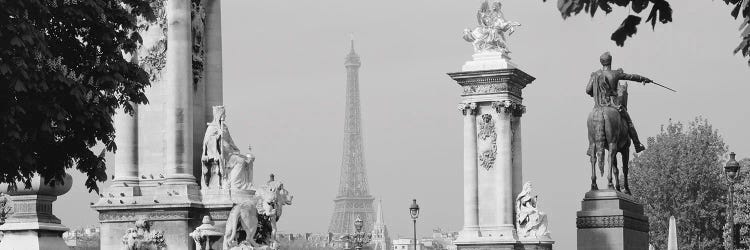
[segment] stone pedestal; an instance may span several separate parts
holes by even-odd
[[[7,193],[12,201],[14,212],[0,228],[5,235],[0,243],[0,249],[48,250],[65,250],[69,249],[62,238],[62,234],[68,230],[52,212],[52,204],[58,197],[68,192],[72,185],[72,177],[67,173],[63,183],[57,181],[55,186],[45,185],[43,179],[37,175],[31,180],[31,187],[27,190],[22,182],[16,183],[18,189],[14,190],[8,190],[9,184],[4,184],[0,185],[0,191]]]
[[[513,63],[511,62],[509,57],[506,56],[499,52],[480,52],[482,53],[477,53],[472,56],[473,60],[467,62],[462,66],[462,71],[476,71],[480,70],[503,69],[509,69],[518,67]]]
[[[588,191],[582,202],[582,208],[577,213],[576,225],[577,229],[577,250],[597,250],[601,249],[616,250],[637,250],[648,249],[649,238],[648,233],[649,229],[648,218],[644,215],[643,206],[636,201],[632,196],[612,190]]]

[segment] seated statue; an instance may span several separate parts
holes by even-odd
[[[537,205],[537,196],[532,194],[532,186],[530,182],[526,182],[523,187],[523,189],[516,199],[516,225],[519,238],[541,238],[550,236],[547,227],[547,219],[546,214],[538,210]]]
[[[202,166],[202,178],[201,187],[206,188],[236,189],[249,190],[252,184],[254,156],[250,153],[245,155],[241,154],[239,149],[233,141],[225,123],[225,110],[223,106],[213,106],[213,112],[214,120],[209,123],[204,138],[201,160]]]

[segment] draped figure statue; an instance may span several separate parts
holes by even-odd
[[[519,238],[542,238],[550,236],[547,227],[547,218],[546,214],[538,210],[537,205],[537,196],[532,193],[532,186],[530,182],[526,182],[523,187],[523,189],[516,198],[515,207],[516,205],[516,225]]]
[[[203,143],[203,152],[201,157],[202,169],[202,187],[207,188],[236,189],[249,190],[252,184],[253,174],[253,163],[256,157],[250,153],[246,154],[242,154],[234,142],[224,121],[226,117],[224,106],[213,106],[213,112],[214,120],[208,124]]]

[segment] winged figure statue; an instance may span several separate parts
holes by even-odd
[[[506,20],[502,11],[502,2],[495,0],[489,1],[485,0],[481,5],[477,13],[477,20],[479,25],[473,29],[465,29],[463,39],[472,43],[474,48],[475,53],[494,52],[500,52],[506,58],[510,52],[507,45],[506,36],[510,36],[515,31],[515,27],[521,26],[520,23]]]

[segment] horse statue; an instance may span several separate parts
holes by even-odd
[[[237,246],[248,245],[253,248],[265,246],[269,248],[274,249],[278,247],[278,243],[276,239],[277,228],[276,224],[281,216],[283,206],[292,204],[293,196],[284,188],[283,183],[276,181],[269,181],[269,183],[255,190],[256,192],[255,196],[249,200],[235,205],[230,212],[226,224],[223,245],[223,249],[227,250],[232,249]],[[240,230],[244,231],[244,239],[240,239],[238,232]]]
[[[617,107],[618,103],[627,103],[627,91],[620,89],[617,93],[617,97],[606,96],[599,100],[595,101],[595,105],[588,117],[587,121],[589,144],[589,148],[587,154],[590,158],[591,166],[591,190],[598,190],[596,179],[596,164],[598,163],[601,174],[607,176],[608,180],[608,188],[630,194],[628,182],[628,164],[631,141],[629,135],[627,123],[621,114]],[[603,75],[595,73],[592,77],[590,84],[593,84],[593,90],[599,89],[598,84],[608,84]],[[617,164],[617,155],[619,152],[622,162],[622,169],[624,177],[622,186],[620,185],[619,172]],[[605,150],[608,151],[609,165],[606,169],[604,165],[605,159]]]

